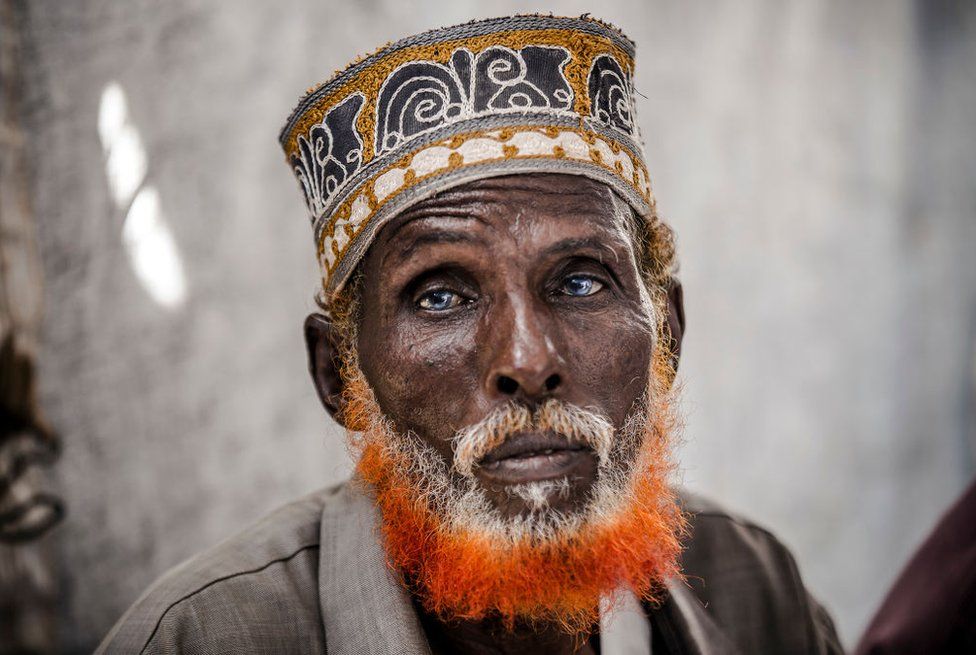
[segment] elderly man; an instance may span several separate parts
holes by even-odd
[[[669,487],[675,418],[672,382],[685,322],[671,231],[657,216],[635,124],[632,81],[634,45],[616,29],[590,18],[524,16],[474,22],[406,38],[360,60],[303,98],[280,137],[310,210],[323,274],[322,309],[305,322],[311,374],[323,404],[346,429],[357,464],[354,480],[286,506],[249,530],[169,573],[139,600],[106,638],[101,652],[556,653],[824,653],[840,651],[829,617],[805,591],[789,552],[765,530]]]

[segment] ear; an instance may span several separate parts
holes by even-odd
[[[670,337],[670,342],[669,346],[672,353],[672,365],[675,372],[678,368],[682,341],[686,326],[683,298],[683,289],[681,283],[673,277],[668,287],[667,325]]]
[[[342,423],[341,417],[343,382],[340,374],[341,362],[339,352],[339,334],[331,320],[322,314],[314,313],[308,316],[304,323],[304,332],[307,349],[309,370],[314,386],[323,405],[337,422]]]

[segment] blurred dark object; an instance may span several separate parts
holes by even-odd
[[[35,465],[47,465],[54,461],[60,449],[58,438],[43,419],[37,402],[36,353],[42,295],[41,267],[34,238],[34,220],[28,198],[27,169],[23,132],[20,125],[20,101],[22,94],[19,36],[24,13],[22,3],[11,0],[0,0],[0,125],[0,281],[0,543],[22,542],[37,537],[58,521],[63,512],[61,503],[49,494],[35,493],[23,482],[25,474]]]
[[[28,196],[28,170],[21,119],[23,90],[21,37],[26,14],[24,1],[0,0],[0,654],[53,652],[56,599],[49,544],[36,540],[61,519],[64,507],[58,497],[40,490],[44,481],[40,467],[53,463],[60,450],[59,440],[42,417],[37,400],[36,357],[42,295],[41,267],[34,237],[34,218]]]
[[[933,654],[942,653],[950,654],[976,653],[976,479],[964,494],[947,512],[931,534],[912,558],[896,582],[862,638],[854,655],[891,655],[925,653]]]
[[[62,502],[52,495],[26,489],[17,483],[32,466],[51,464],[59,454],[60,446],[56,436],[44,422],[37,407],[33,360],[29,353],[18,349],[15,331],[2,335],[0,346],[0,543],[12,543],[28,541],[42,535],[63,516]],[[7,321],[0,317],[0,326]]]

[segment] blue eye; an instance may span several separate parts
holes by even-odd
[[[602,289],[604,285],[599,281],[591,277],[583,275],[573,275],[566,278],[559,290],[563,294],[576,297],[583,297],[593,295]]]
[[[417,305],[422,309],[430,311],[444,311],[455,307],[461,304],[462,299],[458,294],[448,290],[442,289],[436,289],[423,294],[417,301]]]

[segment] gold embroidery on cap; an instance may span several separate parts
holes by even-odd
[[[390,73],[403,64],[424,59],[446,65],[455,49],[465,48],[476,54],[490,47],[497,46],[519,49],[529,46],[562,46],[570,52],[571,60],[565,65],[564,74],[574,93],[574,111],[582,117],[590,115],[587,79],[593,60],[601,54],[611,54],[628,74],[633,72],[632,58],[610,39],[592,34],[582,34],[575,30],[544,29],[498,32],[474,37],[444,41],[437,44],[408,47],[381,58],[308,108],[290,130],[284,148],[289,157],[296,152],[298,135],[307,133],[310,128],[321,121],[328,109],[350,94],[358,91],[365,95],[366,101],[358,119],[357,128],[363,140],[363,162],[369,162],[375,156],[376,104],[380,88]]]
[[[487,164],[512,159],[541,159],[568,158],[565,147],[552,143],[548,152],[521,153],[518,147],[503,143],[511,140],[519,134],[534,133],[553,139],[568,135],[579,137],[583,142],[602,143],[615,154],[627,157],[634,172],[632,187],[639,197],[651,207],[655,203],[649,188],[641,188],[638,171],[646,178],[647,174],[642,162],[611,140],[594,135],[589,131],[572,128],[558,129],[554,133],[552,129],[545,127],[516,129],[508,128],[494,132],[479,131],[454,136],[428,146],[406,156],[374,176],[374,180],[393,170],[408,167],[419,153],[436,148],[446,148],[452,150],[448,157],[446,166],[418,176],[413,168],[407,168],[399,186],[389,192],[382,201],[377,202],[371,182],[345,200],[321,231],[318,244],[319,258],[325,273],[324,280],[330,280],[349,247],[359,233],[369,224],[376,212],[393,198],[431,177],[442,173],[447,170],[455,170],[465,165],[465,158],[457,149],[473,139],[485,139],[503,144],[501,157],[474,161],[472,165]],[[340,249],[333,237],[338,223],[348,220],[352,204],[362,195],[366,195],[371,212],[357,224],[345,223],[341,226],[349,237],[344,247]],[[598,148],[592,147],[586,150],[587,157],[573,160],[594,164],[623,178],[623,163],[619,158],[611,165],[606,161]],[[332,258],[331,262],[321,255],[327,241],[331,243]]]

